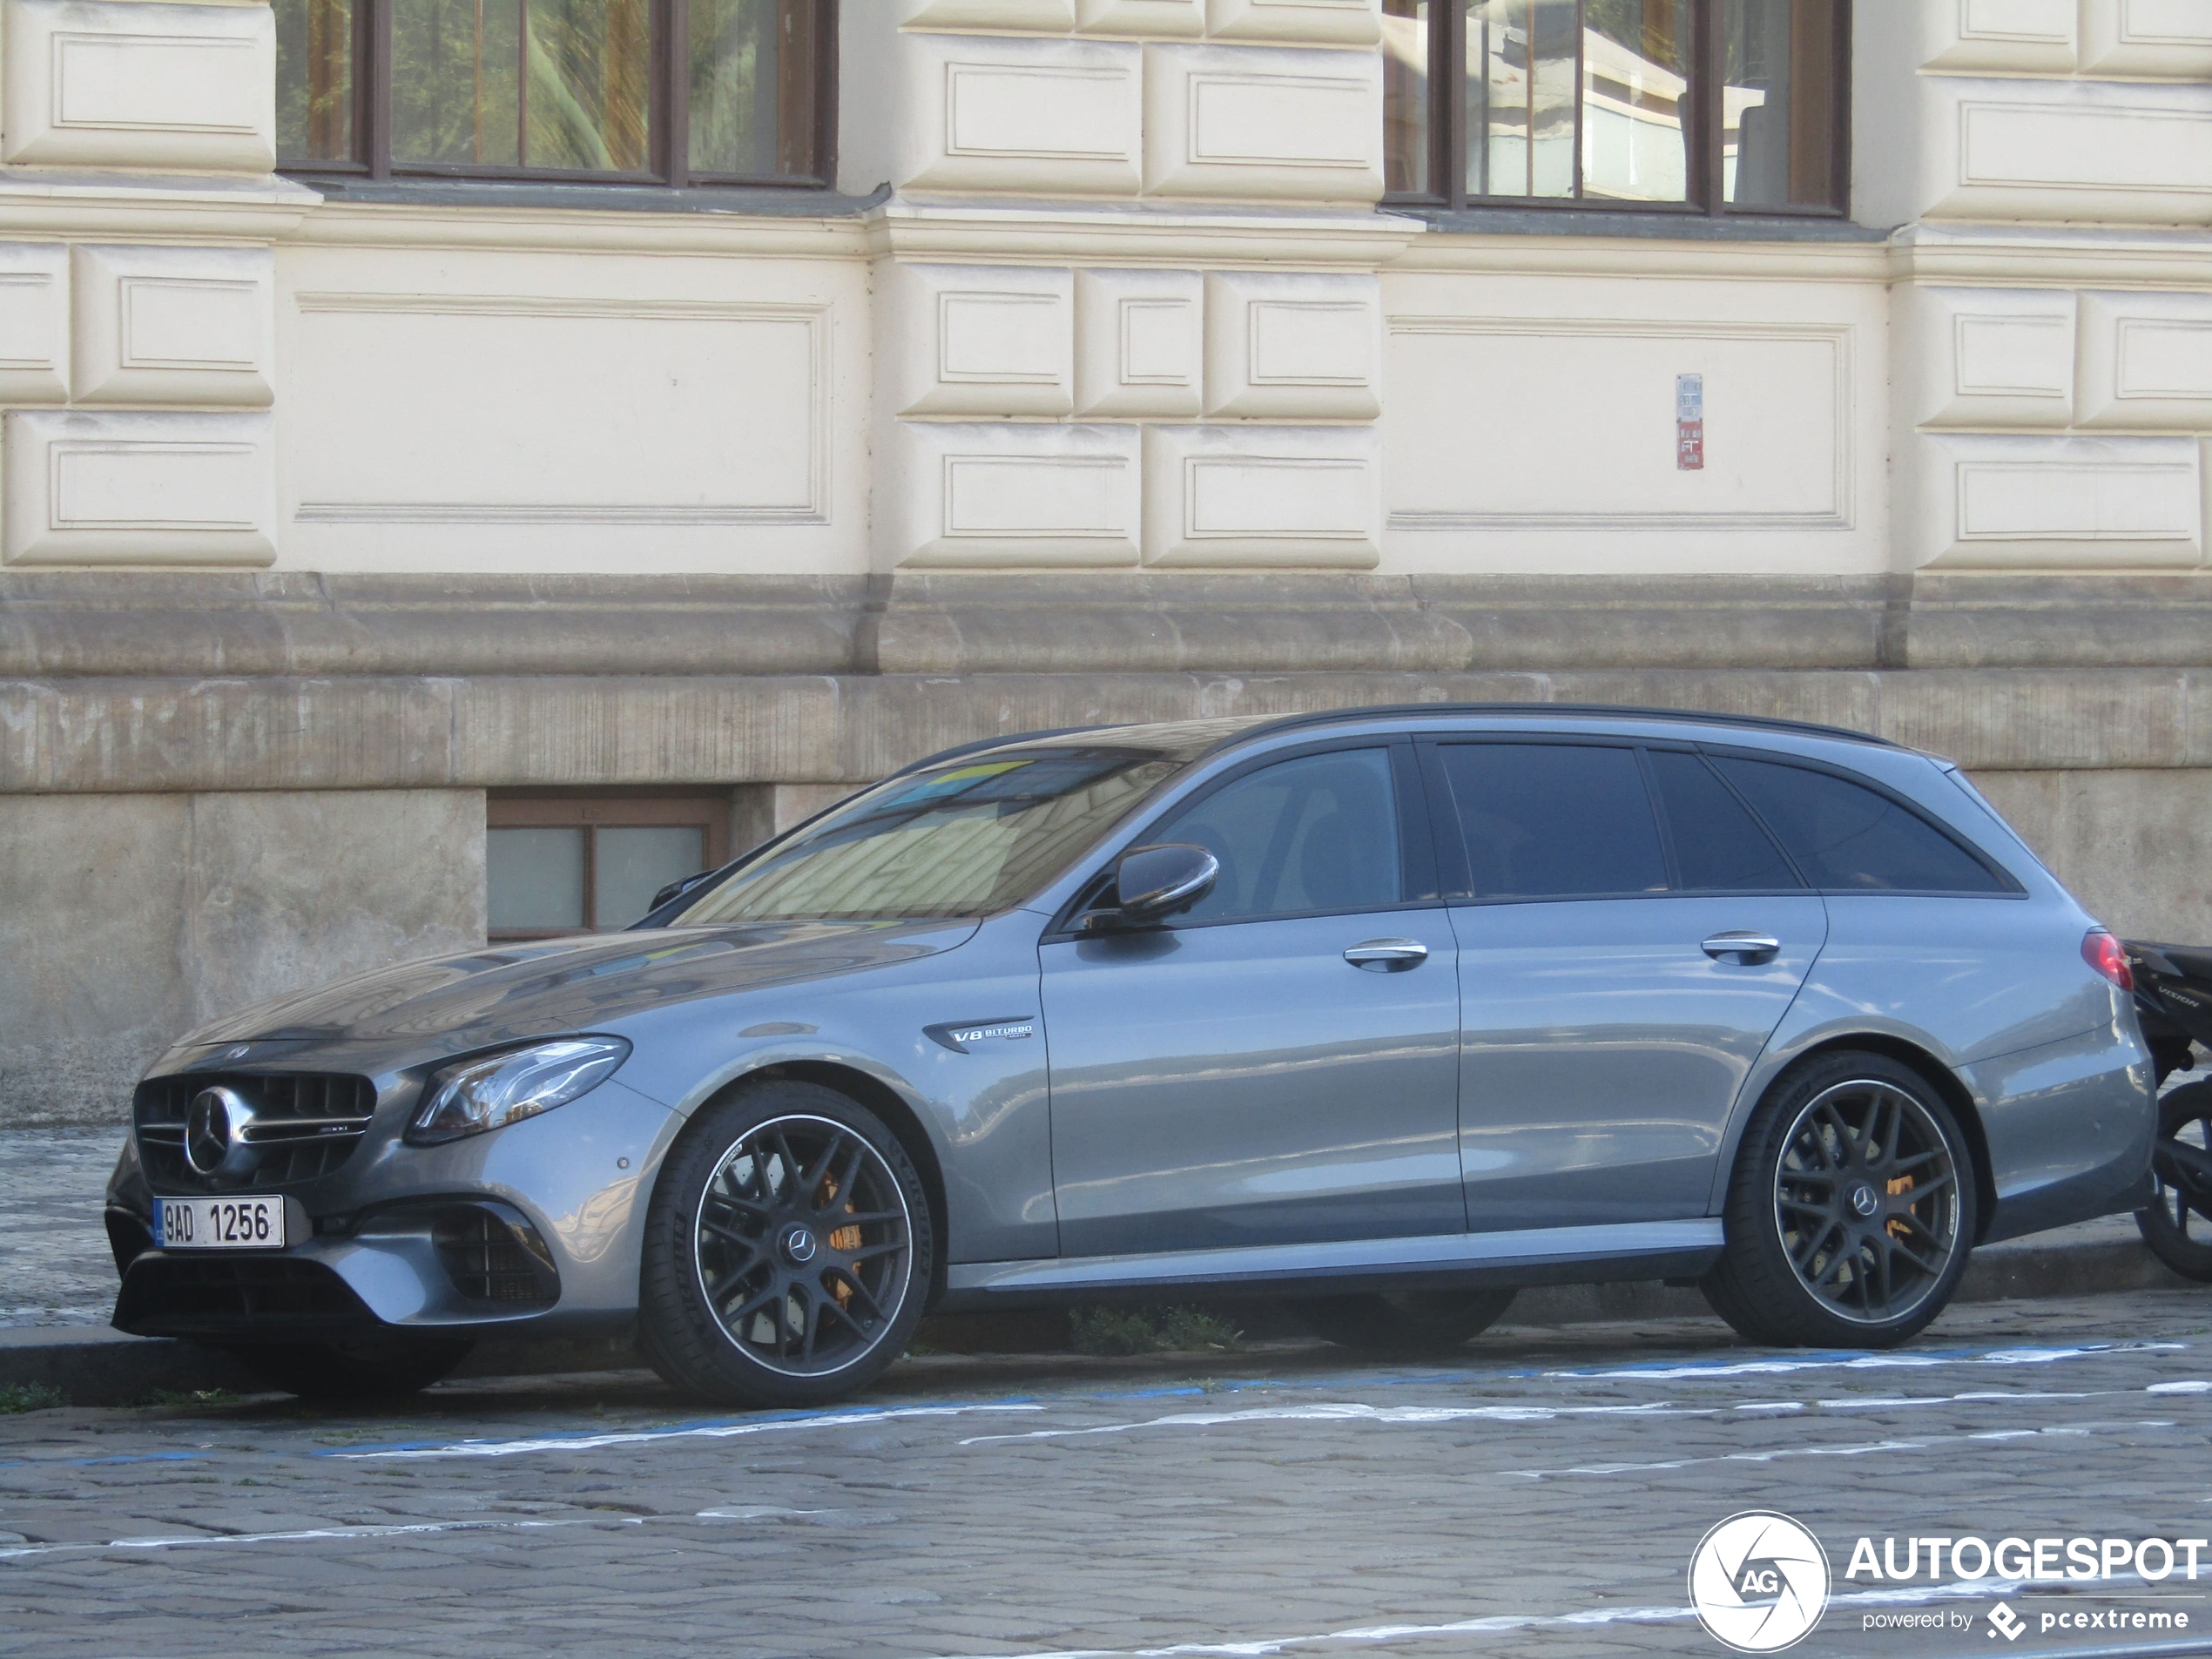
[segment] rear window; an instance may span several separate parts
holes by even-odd
[[[1824,889],[1974,894],[2007,893],[2011,888],[1966,848],[1916,813],[1874,790],[1826,772],[1783,764],[1716,755],[1713,763],[1760,814],[1812,885]]]
[[[1635,750],[1594,745],[1482,743],[1441,745],[1439,754],[1462,833],[1472,893],[1477,898],[1561,898],[1665,891],[1668,884],[1666,866],[1651,805]]]

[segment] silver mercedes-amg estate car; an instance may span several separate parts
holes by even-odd
[[[494,948],[381,972],[255,1008],[188,1035],[141,1082],[106,1214],[122,1279],[116,1325],[233,1347],[278,1384],[310,1394],[399,1391],[435,1379],[484,1336],[626,1334],[682,1390],[730,1403],[809,1405],[867,1384],[898,1356],[926,1310],[1233,1294],[1281,1298],[1332,1340],[1399,1352],[1457,1345],[1499,1317],[1520,1285],[1643,1278],[1696,1283],[1735,1329],[1760,1343],[1880,1347],[1908,1339],[1946,1305],[1975,1245],[2143,1204],[2156,1113],[2124,955],[1950,763],[1851,732],[1733,717],[1552,706],[1430,707],[1100,728],[996,739],[925,760],[677,892],[630,931]]]

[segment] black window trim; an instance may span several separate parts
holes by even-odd
[[[2001,890],[1986,892],[1945,888],[1923,889],[1823,887],[1808,881],[1806,890],[1827,897],[1931,898],[1993,900],[2025,900],[2032,895],[2007,868],[1961,833],[1885,783],[1824,759],[1788,752],[1703,742],[1695,746],[1706,756],[1758,761],[1823,773],[1872,792],[1952,843],[1993,878]],[[1802,875],[1805,873],[1789,855],[1785,841],[1717,765],[1712,769]]]
[[[1887,785],[1838,764],[1791,752],[1710,743],[1656,740],[1602,732],[1425,732],[1414,738],[1428,798],[1439,889],[1446,904],[1453,907],[1686,898],[1854,897],[2024,899],[2032,896],[2012,873],[1974,843]],[[1454,799],[1442,769],[1441,747],[1473,742],[1625,748],[1634,751],[1659,835],[1669,885],[1663,892],[1636,891],[1544,895],[1481,895],[1473,893]],[[1814,883],[1789,852],[1786,842],[1711,759],[1718,756],[1797,766],[1870,789],[1952,841],[1993,877],[2002,890],[1829,887]],[[1802,884],[1795,887],[1694,888],[1683,887],[1664,801],[1645,754],[1651,751],[1696,753],[1706,761],[1710,772],[1744,809]]]
[[[1152,844],[1151,837],[1226,787],[1273,765],[1331,752],[1384,748],[1390,758],[1394,804],[1399,819],[1401,892],[1425,893],[1426,896],[1402,898],[1393,904],[1349,910],[1313,910],[1197,921],[1171,919],[1140,934],[1352,915],[1438,909],[1447,901],[1441,894],[1432,809],[1416,759],[1414,739],[1406,732],[1386,730],[1354,733],[1251,755],[1159,807],[1132,835],[1116,840],[1106,861],[1083,879],[1041,935],[1040,945],[1141,936],[1137,934],[1093,934],[1079,930],[1079,919],[1093,908],[1113,880],[1117,860],[1128,851]]]
[[[1433,0],[1428,37],[1429,63],[1444,68],[1427,76],[1428,170],[1433,188],[1424,192],[1387,192],[1382,206],[1453,214],[1527,213],[1572,216],[1600,212],[1709,223],[1758,221],[1849,221],[1851,194],[1853,11],[1851,0],[1836,0],[1835,107],[1831,130],[1831,205],[1730,207],[1723,187],[1724,158],[1715,138],[1723,120],[1724,61],[1721,31],[1713,22],[1723,0],[1691,0],[1693,92],[1696,105],[1696,130],[1686,134],[1689,172],[1693,182],[1689,200],[1680,203],[1641,202],[1608,198],[1540,198],[1472,195],[1467,190],[1466,6],[1464,0]],[[1575,91],[1576,176],[1579,188],[1583,117],[1581,45],[1578,40]]]
[[[835,192],[839,126],[840,0],[808,0],[814,16],[813,171],[804,174],[738,174],[693,171],[689,161],[688,98],[676,95],[687,82],[690,0],[649,0],[647,67],[647,169],[599,172],[562,169],[395,162],[392,146],[393,0],[355,0],[353,31],[352,156],[344,158],[278,158],[276,172],[312,184],[320,179],[446,185],[564,185],[637,191],[640,187]]]
[[[1807,896],[1818,892],[1779,837],[1695,743],[1645,742],[1638,745],[1642,769],[1669,863],[1669,896],[1704,898]],[[1688,753],[1701,761],[1708,776],[1745,811],[1750,820],[1787,869],[1798,878],[1797,886],[1722,888],[1688,886],[1683,879],[1676,852],[1669,809],[1649,757],[1653,752]]]
[[[1419,740],[1422,749],[1422,766],[1432,803],[1432,835],[1438,850],[1439,884],[1446,903],[1453,907],[1662,899],[1685,896],[1674,885],[1676,880],[1659,803],[1640,752],[1646,745],[1638,738],[1598,732],[1485,732],[1424,734]],[[1669,886],[1662,891],[1635,890],[1544,895],[1481,895],[1474,894],[1464,848],[1465,832],[1458,819],[1456,800],[1442,767],[1441,748],[1472,744],[1495,744],[1546,747],[1568,746],[1625,749],[1634,757],[1662,851]]]

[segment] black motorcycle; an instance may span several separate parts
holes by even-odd
[[[2175,1271],[2212,1284],[2212,1081],[2197,1081],[2170,1091],[2161,1101],[2158,1143],[2152,1159],[2159,1189],[2153,1204],[2137,1212],[2138,1227],[2150,1249]],[[2212,1050],[2212,948],[2130,941],[2124,946],[2134,972],[2135,1007],[2161,1087],[2172,1074],[2192,1067],[2196,1043]]]

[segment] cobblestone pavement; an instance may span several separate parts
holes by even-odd
[[[2212,1300],[2185,1291],[1956,1308],[1905,1353],[1869,1357],[1745,1349],[1713,1320],[1497,1331],[1445,1364],[1406,1369],[1313,1346],[1142,1360],[909,1358],[863,1399],[824,1413],[705,1415],[640,1373],[442,1386],[396,1410],[343,1413],[268,1399],[192,1408],[46,1411],[0,1419],[0,1654],[613,1654],[658,1649],[726,1656],[1132,1654],[1720,1653],[1686,1611],[1685,1568],[1698,1538],[1731,1512],[1770,1507],[1809,1524],[1828,1546],[1838,1597],[1800,1655],[2174,1651],[2170,1637],[2043,1632],[2045,1613],[2180,1612],[2212,1643],[2212,1577],[2013,1589],[2024,1635],[2000,1642],[1986,1620],[2000,1596],[1986,1581],[1946,1593],[1842,1576],[1858,1535],[2185,1537],[2212,1534]],[[1869,1615],[1957,1611],[1958,1630],[1868,1630]]]
[[[124,1130],[114,1129],[0,1130],[0,1327],[105,1325],[114,1305],[117,1278],[101,1219],[105,1186],[122,1144]]]

